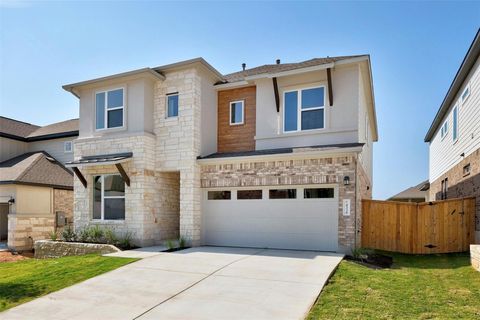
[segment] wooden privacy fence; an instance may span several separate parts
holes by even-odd
[[[362,247],[396,252],[418,254],[460,252],[469,251],[469,244],[474,243],[475,203],[475,198],[464,198],[422,203],[414,203],[368,200],[362,200]]]

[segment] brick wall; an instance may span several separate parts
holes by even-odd
[[[256,87],[254,86],[228,90],[218,92],[218,137],[217,142],[218,148],[218,152],[224,152],[247,151],[255,150],[255,140],[254,140],[256,124]],[[230,125],[230,102],[244,100],[244,123],[240,125]]]
[[[201,184],[202,188],[224,187],[263,186],[320,184],[337,184],[339,189],[339,202],[338,206],[339,220],[338,229],[340,250],[354,247],[356,241],[355,236],[355,212],[362,197],[357,196],[357,205],[355,209],[356,187],[356,155],[344,156],[325,158],[261,161],[246,161],[232,163],[214,164],[206,164],[201,166]],[[350,199],[352,211],[350,216],[343,216],[343,199]],[[349,176],[350,184],[345,186],[342,181],[345,176]],[[365,191],[363,195],[371,197],[371,191]],[[360,244],[357,239],[357,246]]]
[[[68,223],[73,223],[73,207],[74,199],[73,201],[74,195],[73,190],[68,190],[54,189],[54,214],[58,211],[64,212],[67,219]]]
[[[476,219],[477,243],[480,243],[480,148],[465,158],[459,163],[436,180],[430,183],[429,195],[430,200],[441,200],[441,181],[448,177],[448,185],[447,198],[459,198],[472,196],[476,197]],[[464,176],[463,168],[470,163],[470,174]]]

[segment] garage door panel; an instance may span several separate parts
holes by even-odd
[[[308,250],[337,251],[338,242],[338,199],[278,199],[246,200],[207,200],[205,195],[202,205],[203,222],[202,229],[203,242],[208,245],[259,247]]]

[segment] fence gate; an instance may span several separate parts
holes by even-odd
[[[370,200],[362,200],[362,247],[396,252],[417,254],[438,253],[461,252],[469,250],[469,245],[475,242],[475,198],[464,198],[422,203],[413,203]]]

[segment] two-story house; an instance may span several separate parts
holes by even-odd
[[[429,143],[429,166],[430,200],[439,200],[472,196],[476,197],[476,241],[480,243],[480,58],[480,29],[476,35],[426,135],[425,142]]]
[[[42,127],[28,123],[0,116],[0,245],[5,247],[5,241],[8,241],[8,247],[15,250],[22,250],[31,249],[35,240],[49,238],[49,232],[60,231],[66,222],[72,222],[73,210],[73,173],[64,167],[64,163],[73,160],[73,141],[78,135],[78,119],[67,120]]]
[[[139,246],[154,245],[181,235],[193,245],[207,245],[343,251],[360,245],[361,217],[361,198],[371,198],[372,184],[372,143],[378,139],[370,59],[368,55],[355,56],[318,58],[298,63],[276,63],[248,69],[243,65],[241,71],[224,76],[202,58],[151,68],[146,68],[63,86],[80,100],[79,138],[74,142],[74,160],[66,164],[75,171],[74,190],[74,223],[76,230],[94,224],[112,227],[119,232],[130,232]]]

